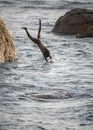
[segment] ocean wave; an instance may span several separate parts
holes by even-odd
[[[26,1],[27,4],[36,5],[41,5],[48,4],[44,1],[40,0],[38,1]]]
[[[91,8],[92,8],[93,3],[89,2],[90,3],[75,2],[66,2],[68,3],[64,2],[66,3],[60,2],[62,3],[57,3],[51,4],[47,3],[46,5],[46,3],[42,4],[33,4],[29,5],[31,4],[27,5],[25,5],[21,8],[32,9],[30,8],[35,9],[46,9],[53,10],[58,9],[56,10],[66,9],[79,8],[88,8],[86,7]]]
[[[53,10],[53,8],[56,9],[60,9],[58,10],[63,9],[68,9],[80,7],[78,8],[82,7],[80,8],[84,7],[83,8],[85,7],[86,9],[86,6],[91,6],[92,7],[91,3],[92,5],[93,3],[91,2],[87,2],[89,3],[83,2],[69,2],[65,3],[58,3],[60,4],[53,6],[55,7],[51,7]]]
[[[10,5],[12,9],[12,5],[13,6],[24,9],[46,9],[53,10],[58,9],[56,10],[66,9],[76,8],[79,7],[77,8],[82,7],[85,8],[83,7],[87,8],[85,7],[92,8],[93,4],[93,3],[91,0],[90,2],[84,1],[85,2],[79,1],[57,1],[53,2],[49,1],[45,1],[41,0],[37,1],[9,1],[5,0],[7,1],[0,1],[0,6],[3,7],[10,7]]]
[[[7,5],[12,4],[16,4],[14,2],[6,1],[0,1],[0,4],[4,4]]]

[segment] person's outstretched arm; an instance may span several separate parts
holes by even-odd
[[[37,39],[31,36],[28,31],[26,27],[22,27],[22,30],[23,28],[26,32],[28,36],[33,42],[37,44]]]

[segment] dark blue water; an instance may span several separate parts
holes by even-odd
[[[11,33],[16,49],[18,56],[18,61],[10,64],[9,63],[0,65],[0,130],[93,130],[93,38],[78,39],[73,36],[58,36],[50,33],[57,19],[67,11],[73,8],[80,7],[91,9],[93,8],[93,4],[92,0],[36,0],[4,0],[0,0],[0,18],[4,21]],[[38,31],[38,19],[41,18],[42,22],[42,42],[50,51],[54,59],[54,63],[46,63],[40,51],[37,46],[32,43],[28,38],[24,30],[20,28],[24,26],[27,26],[32,36],[36,36]]]

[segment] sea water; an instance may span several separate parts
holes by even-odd
[[[93,130],[93,38],[87,38],[79,39],[74,36],[60,36],[50,33],[57,19],[71,9],[76,8],[82,8],[93,9],[93,0],[30,0],[0,0],[0,19],[2,19],[11,33],[16,49],[18,55],[18,59],[16,62],[3,64],[0,65],[0,130]],[[24,30],[21,29],[21,27],[27,27],[29,31],[32,36],[37,37],[38,29],[38,19],[41,19],[42,25],[41,40],[44,45],[49,49],[54,60],[54,63],[46,63],[39,49],[27,36]]]

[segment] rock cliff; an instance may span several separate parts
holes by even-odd
[[[17,58],[17,56],[14,44],[13,43],[12,38],[6,26],[3,22],[4,21],[0,20],[0,63],[11,62],[16,60]]]

